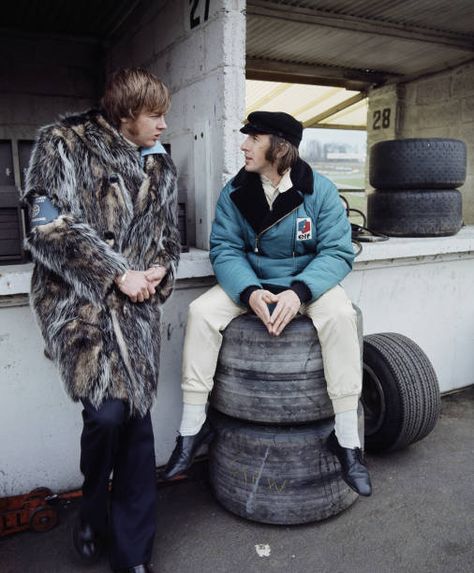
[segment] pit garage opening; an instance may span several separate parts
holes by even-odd
[[[285,111],[295,117],[304,124],[303,140],[300,145],[300,155],[315,170],[332,180],[352,207],[366,213],[365,177],[366,173],[367,135],[366,126],[368,102],[366,91],[349,90],[343,87],[247,79],[246,84],[246,116],[253,111],[259,110],[270,111]]]

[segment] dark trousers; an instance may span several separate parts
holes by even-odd
[[[151,558],[156,525],[156,493],[154,439],[150,413],[142,418],[129,416],[128,404],[117,399],[105,400],[98,410],[87,400],[82,401],[84,408],[82,413],[84,426],[81,438],[81,455],[80,468],[84,476],[83,495],[80,511],[81,518],[90,524],[96,532],[104,536],[108,536],[110,559],[113,568],[126,568],[149,562]],[[113,470],[112,490],[109,495],[109,478]]]

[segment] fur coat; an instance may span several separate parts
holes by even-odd
[[[87,397],[97,408],[105,398],[119,398],[129,402],[131,412],[144,415],[152,405],[158,379],[160,340],[160,307],[172,292],[180,250],[180,242],[177,227],[176,169],[167,153],[147,155],[142,166],[139,151],[126,141],[99,111],[89,111],[60,121],[40,130],[29,167],[24,199],[30,208],[37,196],[46,195],[60,215],[53,221],[33,229],[26,242],[35,262],[31,290],[31,302],[45,341],[47,353],[57,364],[67,392],[74,401]],[[143,303],[134,303],[115,287],[114,279],[128,269],[145,270],[155,264],[164,265],[168,270],[155,295]]]

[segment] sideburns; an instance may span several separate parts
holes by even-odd
[[[288,143],[284,140],[275,136],[271,136],[270,141],[270,145],[265,154],[265,159],[271,163],[272,165],[276,166],[278,174],[282,176],[288,167],[284,160],[287,155],[289,151],[289,147]],[[280,157],[278,156],[280,153]]]
[[[277,162],[278,158],[278,153],[282,148],[284,144],[281,142],[276,142],[273,140],[271,140],[270,145],[265,154],[265,159],[271,163],[274,164]]]

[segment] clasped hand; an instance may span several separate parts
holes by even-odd
[[[301,305],[301,302],[297,294],[292,290],[286,290],[276,295],[265,289],[260,289],[252,292],[249,301],[249,305],[255,313],[262,321],[271,335],[279,336],[286,326],[297,314]],[[276,304],[271,316],[268,308],[268,304]]]
[[[156,266],[150,268],[145,271],[137,271],[131,270],[127,271],[125,278],[122,282],[117,278],[115,282],[120,291],[130,298],[131,302],[143,302],[155,294],[156,288],[160,283],[166,274],[166,268],[161,266]]]

